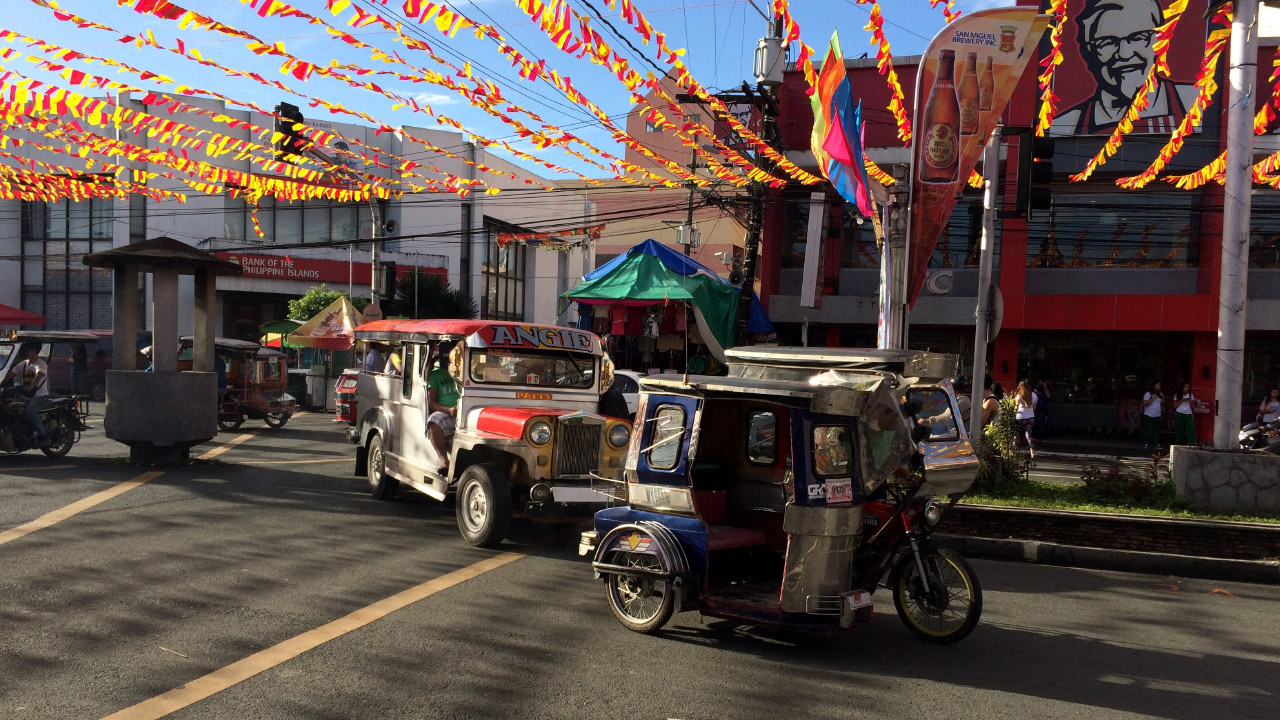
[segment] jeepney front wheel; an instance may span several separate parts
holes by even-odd
[[[399,482],[385,473],[385,460],[381,437],[375,433],[368,443],[366,469],[371,494],[375,500],[386,501],[391,500],[398,490]]]
[[[464,539],[476,546],[488,548],[497,547],[505,537],[511,524],[512,506],[510,487],[506,475],[493,463],[477,463],[466,468],[459,477],[456,501],[456,516],[459,529]]]

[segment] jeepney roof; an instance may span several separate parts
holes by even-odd
[[[743,368],[750,365],[798,368],[867,370],[890,372],[907,377],[941,379],[955,377],[959,369],[959,361],[957,355],[912,350],[788,347],[772,347],[750,346],[725,350],[731,374],[740,376]]]
[[[821,413],[852,416],[861,415],[866,409],[877,386],[871,386],[866,389],[857,389],[845,386],[819,385],[798,381],[755,379],[715,376],[693,375],[664,374],[640,378],[641,389],[650,392],[672,392],[676,393],[748,395],[774,398],[783,404],[799,403]]]
[[[0,331],[0,342],[10,342],[19,343],[28,341],[51,342],[97,342],[100,338],[96,335],[87,332],[77,331],[55,331],[51,330],[29,331]]]
[[[561,350],[599,355],[602,351],[599,338],[592,333],[571,328],[505,321],[432,319],[428,320],[380,320],[363,323],[355,328],[355,339],[365,341],[388,342],[427,342],[441,340],[466,340],[469,347],[494,347]]]
[[[215,348],[245,352],[252,351],[257,352],[261,347],[259,343],[231,338],[217,337],[214,340]],[[180,345],[183,347],[190,347],[193,343],[193,336],[184,336],[180,338]]]

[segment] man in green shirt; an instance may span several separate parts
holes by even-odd
[[[427,432],[441,462],[439,475],[447,477],[449,470],[449,447],[454,433],[459,392],[453,379],[446,368],[449,351],[453,345],[440,344],[439,364],[430,371],[427,382],[428,390],[428,425]]]

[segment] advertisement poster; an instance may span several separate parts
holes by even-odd
[[[1054,73],[1053,90],[1058,98],[1050,136],[1109,135],[1129,107],[1136,92],[1141,88],[1156,57],[1156,29],[1169,19],[1168,10],[1177,0],[1066,0],[1066,20],[1060,42],[1062,61]],[[1170,133],[1176,128],[1197,96],[1193,83],[1198,73],[1207,30],[1204,16],[1206,0],[1189,0],[1175,27],[1168,57],[1169,77],[1161,78],[1149,105],[1134,124],[1133,133]]]
[[[982,153],[985,144],[1010,99],[1021,76],[1033,59],[1050,20],[1033,8],[1006,8],[980,11],[963,16],[946,26],[931,42],[920,65],[916,88],[909,232],[909,296],[912,304],[921,289],[929,259],[954,207],[958,195]]]

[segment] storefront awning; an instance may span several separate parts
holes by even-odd
[[[32,326],[34,325],[43,326],[46,321],[45,317],[16,308],[0,304],[0,325],[25,326]]]

